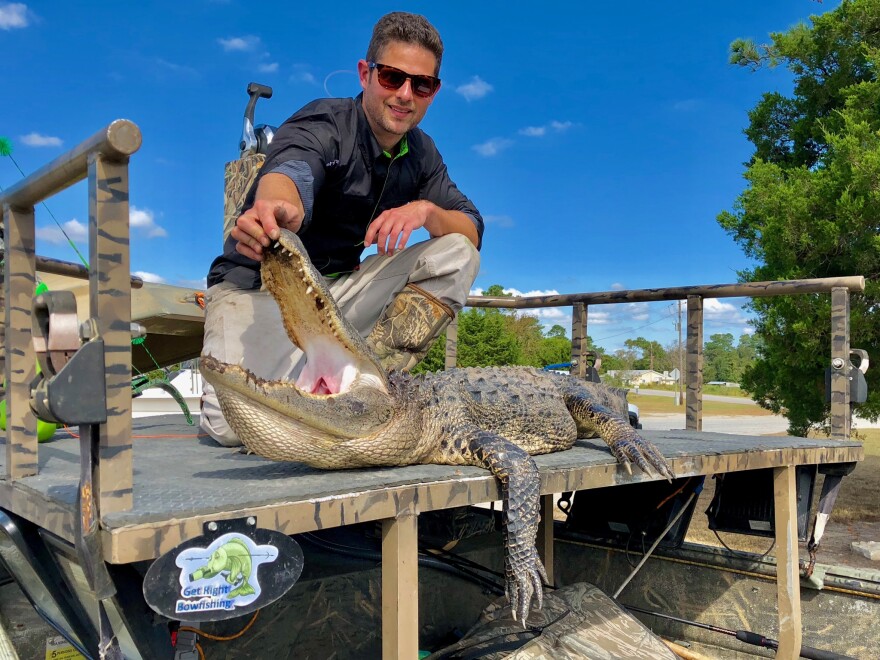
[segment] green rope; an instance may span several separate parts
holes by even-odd
[[[63,227],[46,204],[44,200],[41,204],[47,211],[85,267],[89,267],[88,262],[80,252],[73,241],[66,232]],[[4,137],[0,137],[0,157],[8,157],[12,162],[23,178],[27,177],[12,155],[12,145],[10,140]],[[4,191],[1,185],[0,191]]]

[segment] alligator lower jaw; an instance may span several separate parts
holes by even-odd
[[[313,392],[301,389],[294,382],[265,380],[238,366],[224,363],[210,356],[203,356],[200,361],[200,370],[207,381],[213,385],[220,397],[226,392],[234,392],[238,401],[238,414],[228,420],[239,435],[249,435],[257,429],[247,429],[248,425],[259,424],[267,408],[301,429],[300,435],[323,436],[330,438],[350,438],[368,435],[389,421],[394,408],[393,401],[386,388],[385,380],[370,373],[362,373],[350,364],[342,377],[329,379],[331,383],[343,382],[347,385],[343,390],[332,393]]]

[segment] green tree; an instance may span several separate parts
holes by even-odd
[[[624,342],[624,346],[630,350],[642,355],[633,362],[632,369],[654,370],[659,372],[671,370],[671,360],[666,351],[659,342],[648,340],[642,337],[638,337],[633,340],[629,339]]]
[[[866,292],[851,298],[851,344],[877,356],[880,345],[880,317],[875,313],[880,299],[880,240],[877,223],[880,216],[880,49],[880,0],[846,0],[836,9],[782,33],[772,33],[770,44],[758,45],[742,39],[733,43],[731,61],[755,70],[784,64],[794,75],[794,92],[789,98],[779,93],[766,94],[749,116],[750,124],[745,133],[756,148],[745,175],[749,187],[737,198],[732,211],[719,214],[718,222],[758,265],[739,274],[746,281],[827,277],[858,274],[867,277]],[[757,360],[743,372],[742,384],[762,406],[787,415],[792,432],[801,434],[826,422],[829,411],[823,395],[824,371],[830,360],[830,300],[828,295],[799,295],[754,299],[751,306],[756,316]],[[859,412],[875,418],[880,412],[879,371],[868,371],[869,399]]]
[[[705,343],[703,353],[704,364],[703,372],[705,382],[718,381],[736,382],[738,357],[734,345],[734,336],[728,333],[710,335],[710,341]]]

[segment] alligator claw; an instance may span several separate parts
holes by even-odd
[[[537,553],[537,549],[533,545],[528,552],[528,556],[516,561],[518,565],[514,566],[506,561],[506,583],[505,590],[513,617],[525,627],[533,598],[536,602],[537,609],[541,610],[543,603],[543,585],[548,582],[546,571]]]
[[[647,474],[656,474],[670,481],[675,477],[665,458],[653,444],[643,438],[634,431],[609,442],[609,447],[613,454],[631,476],[632,474],[632,463],[636,465]]]

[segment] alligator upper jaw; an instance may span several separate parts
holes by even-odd
[[[282,230],[278,242],[266,251],[261,267],[261,276],[266,287],[276,300],[285,329],[291,341],[305,353],[306,362],[296,382],[264,380],[238,366],[223,363],[210,356],[202,357],[202,368],[206,378],[219,392],[224,388],[232,390],[253,403],[255,408],[270,408],[293,420],[340,437],[358,437],[372,432],[390,419],[393,408],[386,373],[361,336],[341,314],[322,277],[312,265],[299,238],[288,230]]]
[[[282,229],[278,241],[265,252],[261,268],[261,276],[264,284],[276,300],[285,329],[291,341],[305,353],[307,362],[296,383],[300,389],[317,394],[334,394],[346,391],[359,374],[371,376],[383,383],[383,387],[387,390],[387,375],[362,337],[341,314],[322,276],[312,265],[299,238],[291,232]]]

